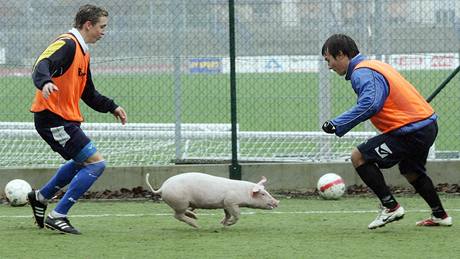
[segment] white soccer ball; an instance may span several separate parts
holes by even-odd
[[[339,175],[332,173],[328,173],[324,175],[318,180],[317,187],[318,191],[321,197],[328,200],[337,199],[341,198],[345,192],[345,184],[343,180]]]
[[[27,202],[27,194],[32,191],[32,189],[29,183],[21,179],[14,179],[7,183],[5,187],[5,194],[11,206],[22,206],[26,204]]]

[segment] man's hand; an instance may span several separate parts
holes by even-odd
[[[113,114],[117,120],[120,119],[120,120],[122,124],[122,125],[126,124],[127,120],[127,115],[124,109],[120,106],[118,107],[114,110]]]
[[[336,132],[336,128],[335,127],[331,121],[328,121],[324,122],[324,123],[322,127],[323,131],[330,134],[334,134]]]
[[[51,82],[49,82],[45,84],[42,89],[42,94],[44,98],[44,99],[48,99],[48,98],[52,92],[57,91],[59,91],[59,89],[56,85]]]

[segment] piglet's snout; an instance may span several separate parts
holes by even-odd
[[[268,204],[271,209],[278,207],[279,201],[275,199],[274,199]]]

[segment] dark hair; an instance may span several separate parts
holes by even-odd
[[[74,27],[78,29],[81,29],[84,23],[88,21],[90,21],[93,25],[97,23],[98,22],[100,17],[107,17],[108,15],[108,11],[100,7],[88,4],[80,7],[75,17],[74,26]]]
[[[354,57],[359,54],[359,50],[354,40],[350,37],[346,35],[342,34],[334,34],[327,39],[322,48],[322,53],[323,57],[327,51],[332,57],[336,58],[337,55],[341,52],[345,55],[350,59]]]

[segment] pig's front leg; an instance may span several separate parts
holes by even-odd
[[[227,220],[225,225],[228,226],[235,224],[238,221],[240,213],[240,209],[238,205],[236,204],[225,204],[225,210],[230,214],[230,218]]]
[[[225,213],[224,217],[221,222],[221,224],[226,225],[227,225],[227,223],[231,216],[229,212],[225,209],[224,208],[224,213]]]

